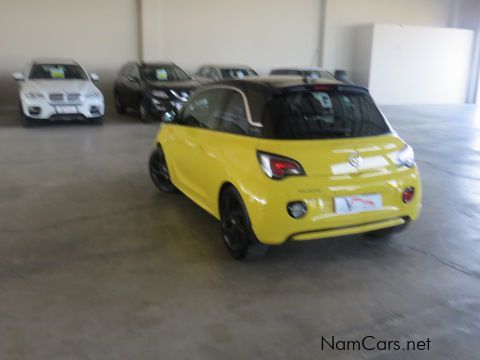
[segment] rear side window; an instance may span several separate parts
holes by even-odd
[[[211,89],[200,93],[191,99],[184,108],[179,123],[186,126],[197,127],[224,132],[243,135],[247,134],[249,130],[249,125],[245,103],[241,94],[237,91],[230,89]]]
[[[226,102],[225,91],[220,89],[211,89],[213,90],[204,91],[192,98],[190,100],[184,108],[179,123],[182,125],[209,129],[213,130],[218,128],[219,121],[219,117],[218,115],[224,107]]]
[[[204,67],[200,68],[200,69],[197,74],[199,76],[207,77],[210,71],[208,67]]]
[[[355,91],[296,91],[274,96],[269,105],[271,122],[269,131],[272,137],[282,139],[315,139],[361,137],[385,134],[390,132],[390,128],[368,94]]]
[[[232,90],[226,90],[226,105],[224,109],[219,113],[219,130],[225,132],[244,135],[248,133],[249,125],[247,118],[246,111],[245,103],[242,96],[239,92]]]

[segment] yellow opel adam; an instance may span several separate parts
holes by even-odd
[[[329,80],[311,81],[297,77],[269,77],[216,83],[196,91],[178,114],[167,113],[156,139],[157,147],[151,155],[149,166],[152,181],[162,191],[173,192],[178,189],[220,221],[223,238],[229,252],[236,259],[245,259],[265,254],[269,245],[279,245],[289,240],[299,241],[361,233],[383,233],[402,228],[411,220],[417,219],[421,206],[421,184],[412,148],[396,135],[378,109],[366,89]]]

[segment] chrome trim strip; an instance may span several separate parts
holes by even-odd
[[[184,97],[182,96],[174,90],[170,90],[171,93],[179,100],[180,100],[184,102],[188,100],[189,96]]]
[[[201,93],[210,90],[220,89],[224,89],[233,90],[241,94],[242,98],[244,102],[244,106],[246,111],[246,115],[248,123],[252,126],[259,127],[263,127],[263,124],[262,124],[258,122],[254,122],[252,119],[251,112],[249,104],[248,99],[245,93],[239,89],[233,86],[227,85],[213,85],[205,88],[201,88],[193,93],[190,97],[190,99],[191,99]]]

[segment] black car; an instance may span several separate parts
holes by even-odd
[[[160,117],[163,113],[173,110],[178,111],[188,99],[192,91],[201,86],[197,81],[192,79],[189,75],[178,66],[173,63],[142,63],[130,62],[123,66],[116,80],[114,89],[115,103],[117,112],[121,114],[126,113],[128,108],[139,110],[142,122],[148,122],[154,117]]]

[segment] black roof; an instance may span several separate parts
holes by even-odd
[[[274,76],[267,76],[251,77],[243,79],[235,79],[216,82],[206,86],[209,87],[214,87],[220,85],[234,86],[240,89],[246,90],[254,88],[268,92],[272,92],[293,87],[299,87],[317,85],[323,85],[344,86],[350,88],[355,88],[359,90],[369,91],[365,88],[357,85],[346,84],[341,81],[323,78],[313,80],[311,79],[306,80],[304,77],[298,76],[280,76],[276,75]]]

